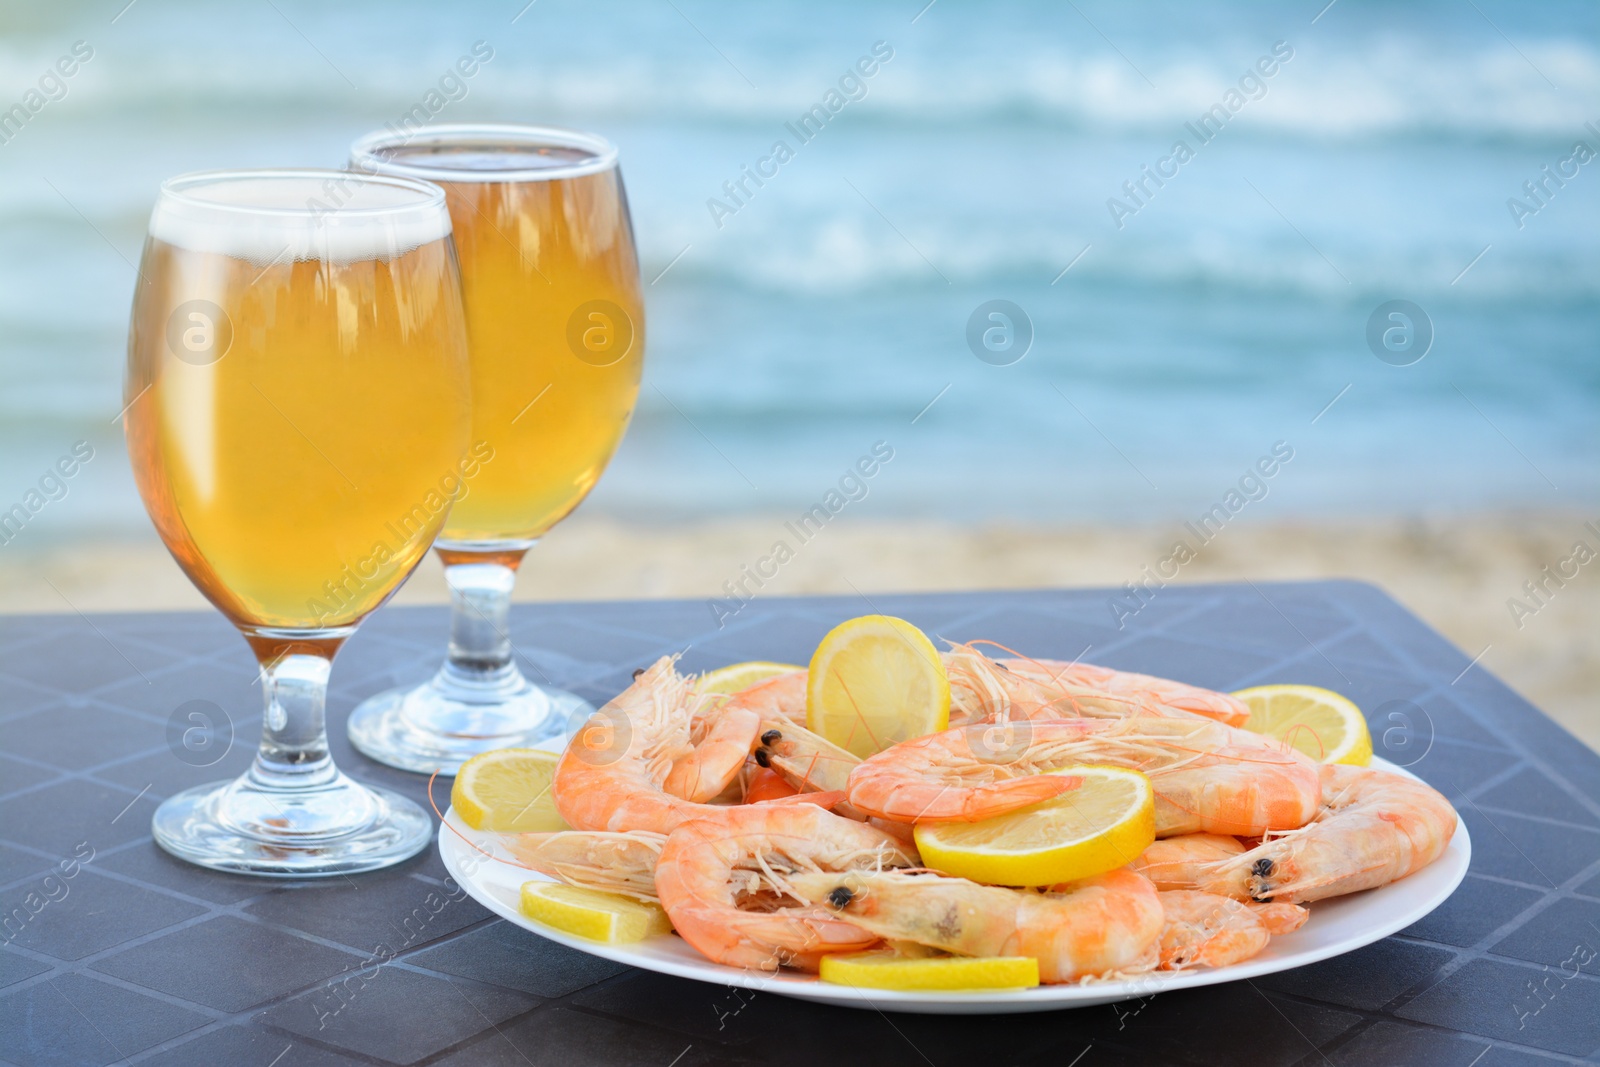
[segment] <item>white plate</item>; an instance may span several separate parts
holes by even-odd
[[[784,972],[770,975],[712,963],[677,936],[667,935],[628,945],[608,946],[565,934],[528,919],[519,912],[520,887],[526,880],[549,880],[520,867],[485,859],[472,846],[503,857],[493,835],[472,831],[451,808],[439,833],[440,856],[451,875],[473,898],[508,921],[555,942],[592,955],[664,974],[843,1006],[923,1013],[1003,1014],[1091,1006],[1168,991],[1244,979],[1295,968],[1345,953],[1379,940],[1419,920],[1448,898],[1465,876],[1472,852],[1468,831],[1460,819],[1450,845],[1439,859],[1414,875],[1381,888],[1312,904],[1309,922],[1295,933],[1274,937],[1266,950],[1248,961],[1228,967],[1143,975],[1134,979],[1005,991],[917,992],[866,990],[820,982],[811,976]],[[1373,767],[1412,777],[1410,772],[1375,757]]]

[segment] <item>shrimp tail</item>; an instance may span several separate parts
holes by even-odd
[[[1222,967],[1253,957],[1265,948],[1270,941],[1271,931],[1266,920],[1245,905],[1233,899],[1200,891],[1161,891],[1160,897],[1165,916],[1161,939],[1161,968],[1167,970],[1184,970],[1195,966]]]

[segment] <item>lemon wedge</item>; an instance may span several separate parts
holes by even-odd
[[[672,926],[664,910],[657,904],[642,902],[617,894],[552,882],[530,881],[523,884],[521,890],[521,911],[527,917],[573,935],[608,944],[629,943],[672,931]]]
[[[972,823],[920,824],[913,833],[924,863],[930,868],[983,883],[1012,886],[1044,886],[1080,879],[1121,867],[1135,860],[1155,839],[1154,794],[1148,776],[1138,771],[1106,766],[1077,766],[1050,772],[1082,778],[1082,785],[1072,792],[1002,815]]]
[[[960,957],[906,958],[878,951],[823,956],[819,976],[824,982],[864,988],[913,991],[1001,989],[1034,987],[1040,983],[1037,959],[1022,957]]]
[[[451,804],[466,824],[474,829],[501,832],[532,832],[561,831],[570,829],[555,807],[551,786],[559,758],[555,753],[525,748],[505,748],[482,753],[467,760],[458,771],[451,792]]]
[[[798,665],[761,661],[750,661],[734,664],[710,671],[703,675],[699,684],[699,691],[703,693],[732,694],[777,676],[806,669]]]
[[[1254,687],[1233,693],[1250,708],[1250,717],[1244,725],[1245,729],[1278,738],[1314,760],[1321,762],[1368,766],[1372,757],[1372,743],[1364,717],[1356,704],[1336,692],[1310,685],[1280,684]]]
[[[900,619],[879,614],[850,619],[831,630],[818,646],[810,662],[807,689],[807,728],[863,759],[897,743],[947,729],[949,720],[950,686],[941,657],[930,640],[918,628]]]

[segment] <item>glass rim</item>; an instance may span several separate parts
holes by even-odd
[[[444,190],[434,183],[409,176],[365,172],[331,168],[231,168],[188,172],[165,179],[160,185],[159,198],[198,209],[247,216],[315,219],[329,212],[327,205],[277,206],[244,204],[205,199],[192,195],[189,190],[205,186],[252,179],[321,179],[334,182],[354,181],[406,189],[423,194],[417,203],[368,206],[343,205],[338,208],[338,214],[345,217],[378,218],[446,208]]]
[[[452,123],[423,126],[408,134],[389,130],[371,132],[353,142],[350,152],[350,165],[361,173],[404,177],[436,182],[475,183],[515,183],[561,180],[612,171],[619,165],[618,146],[602,135],[560,127],[497,123]],[[374,154],[381,148],[415,145],[447,145],[475,140],[541,147],[579,148],[594,152],[594,157],[563,166],[492,171],[477,171],[381,160]]]

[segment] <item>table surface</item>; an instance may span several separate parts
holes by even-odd
[[[755,600],[720,629],[702,601],[519,606],[512,629],[526,671],[600,702],[660,654],[681,651],[690,671],[753,658],[804,662],[820,636],[843,617],[875,610],[903,616],[937,637],[996,640],[1022,652],[1165,674],[1224,690],[1271,682],[1315,683],[1349,694],[1368,714],[1378,754],[1410,767],[1453,799],[1473,834],[1472,873],[1446,905],[1402,933],[1340,958],[1274,976],[1088,1009],[991,1018],[895,1015],[814,1005],[635,971],[562,948],[494,918],[449,882],[434,849],[391,871],[301,884],[212,873],[174,861],[151,844],[148,819],[161,797],[244,770],[258,736],[261,699],[245,643],[215,614],[19,617],[0,622],[0,1058],[19,1065],[141,1063],[291,1067],[357,1064],[644,1064],[667,1067],[720,1063],[1026,1064],[1433,1064],[1475,1067],[1593,1061],[1600,1046],[1600,758],[1378,590],[1355,582],[1164,588],[1118,628],[1108,591],[1075,591]],[[424,799],[425,780],[366,761],[348,746],[342,723],[356,700],[386,686],[422,680],[436,664],[446,634],[444,609],[386,609],[370,620],[336,661],[330,711],[335,758],[353,776]],[[181,742],[196,710],[232,727],[232,743],[194,749]]]

